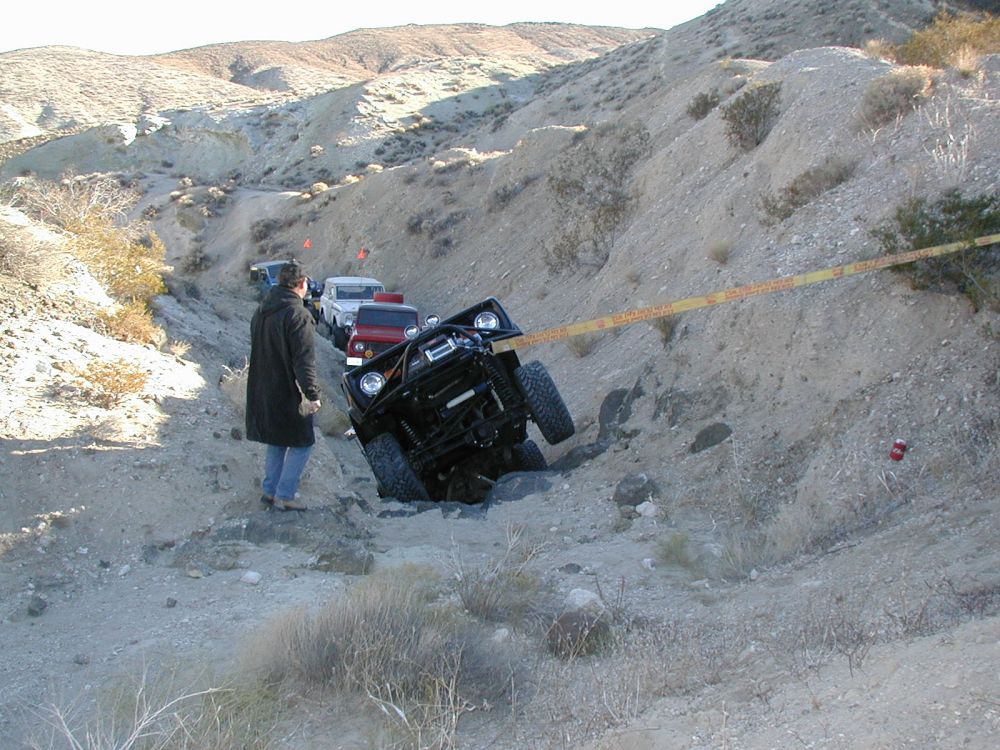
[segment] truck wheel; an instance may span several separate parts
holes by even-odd
[[[527,440],[522,443],[512,446],[512,458],[513,470],[520,471],[543,471],[548,468],[547,461],[539,448],[535,442],[531,440]]]
[[[333,342],[336,348],[343,350],[345,350],[347,345],[348,337],[345,329],[337,325],[334,325],[331,330],[332,334]]]
[[[539,361],[533,361],[517,368],[514,372],[515,378],[526,400],[530,414],[546,441],[553,445],[562,442],[574,434],[575,428],[567,408],[554,382],[544,366]]]
[[[390,433],[383,433],[376,436],[364,446],[368,462],[377,481],[388,495],[403,501],[429,500],[429,495],[425,487],[417,475],[395,437]]]

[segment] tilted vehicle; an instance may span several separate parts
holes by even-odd
[[[398,293],[376,292],[372,302],[365,302],[358,307],[354,322],[349,331],[349,338],[345,348],[347,368],[357,366],[406,339],[406,329],[419,327],[419,318],[417,309],[410,305],[403,304],[404,295]]]
[[[353,325],[359,305],[367,301],[371,301],[376,293],[385,291],[384,285],[375,278],[351,276],[330,277],[325,280],[323,293],[320,299],[320,321],[327,327],[337,348],[344,349],[348,339],[348,329]]]
[[[353,430],[383,494],[405,501],[433,499],[478,502],[502,474],[513,472],[546,469],[546,459],[527,433],[527,422],[533,421],[548,444],[556,444],[569,438],[575,430],[570,414],[546,368],[537,360],[521,365],[515,350],[494,353],[493,344],[522,334],[497,299],[491,297],[437,324],[409,333],[410,338],[344,374],[342,382]]]

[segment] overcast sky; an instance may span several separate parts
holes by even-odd
[[[475,23],[498,25],[524,21],[573,23],[631,28],[668,28],[704,14],[722,0],[668,0],[659,2],[610,0],[496,0],[489,2],[447,0],[362,2],[298,0],[235,0],[182,0],[115,2],[108,0],[39,0],[17,4],[17,12],[5,11],[0,26],[0,51],[51,45],[67,45],[116,54],[152,54],[223,42],[255,40],[300,41],[322,39],[356,29],[410,24]]]

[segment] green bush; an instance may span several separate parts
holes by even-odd
[[[730,144],[744,151],[750,151],[764,141],[774,124],[779,114],[781,82],[771,82],[754,85],[742,93],[731,103],[723,108],[722,116],[727,125],[726,134]]]
[[[1000,233],[1000,197],[995,193],[966,197],[953,188],[934,201],[924,198],[913,198],[896,209],[893,220],[872,232],[888,255]],[[966,295],[977,312],[983,305],[1000,312],[1000,243],[980,248],[970,248],[959,252],[902,265],[893,269],[907,275],[914,288],[955,291]]]

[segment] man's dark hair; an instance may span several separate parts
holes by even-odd
[[[296,260],[292,260],[281,267],[278,276],[278,282],[281,287],[293,288],[297,287],[306,276],[305,272],[301,264]]]

